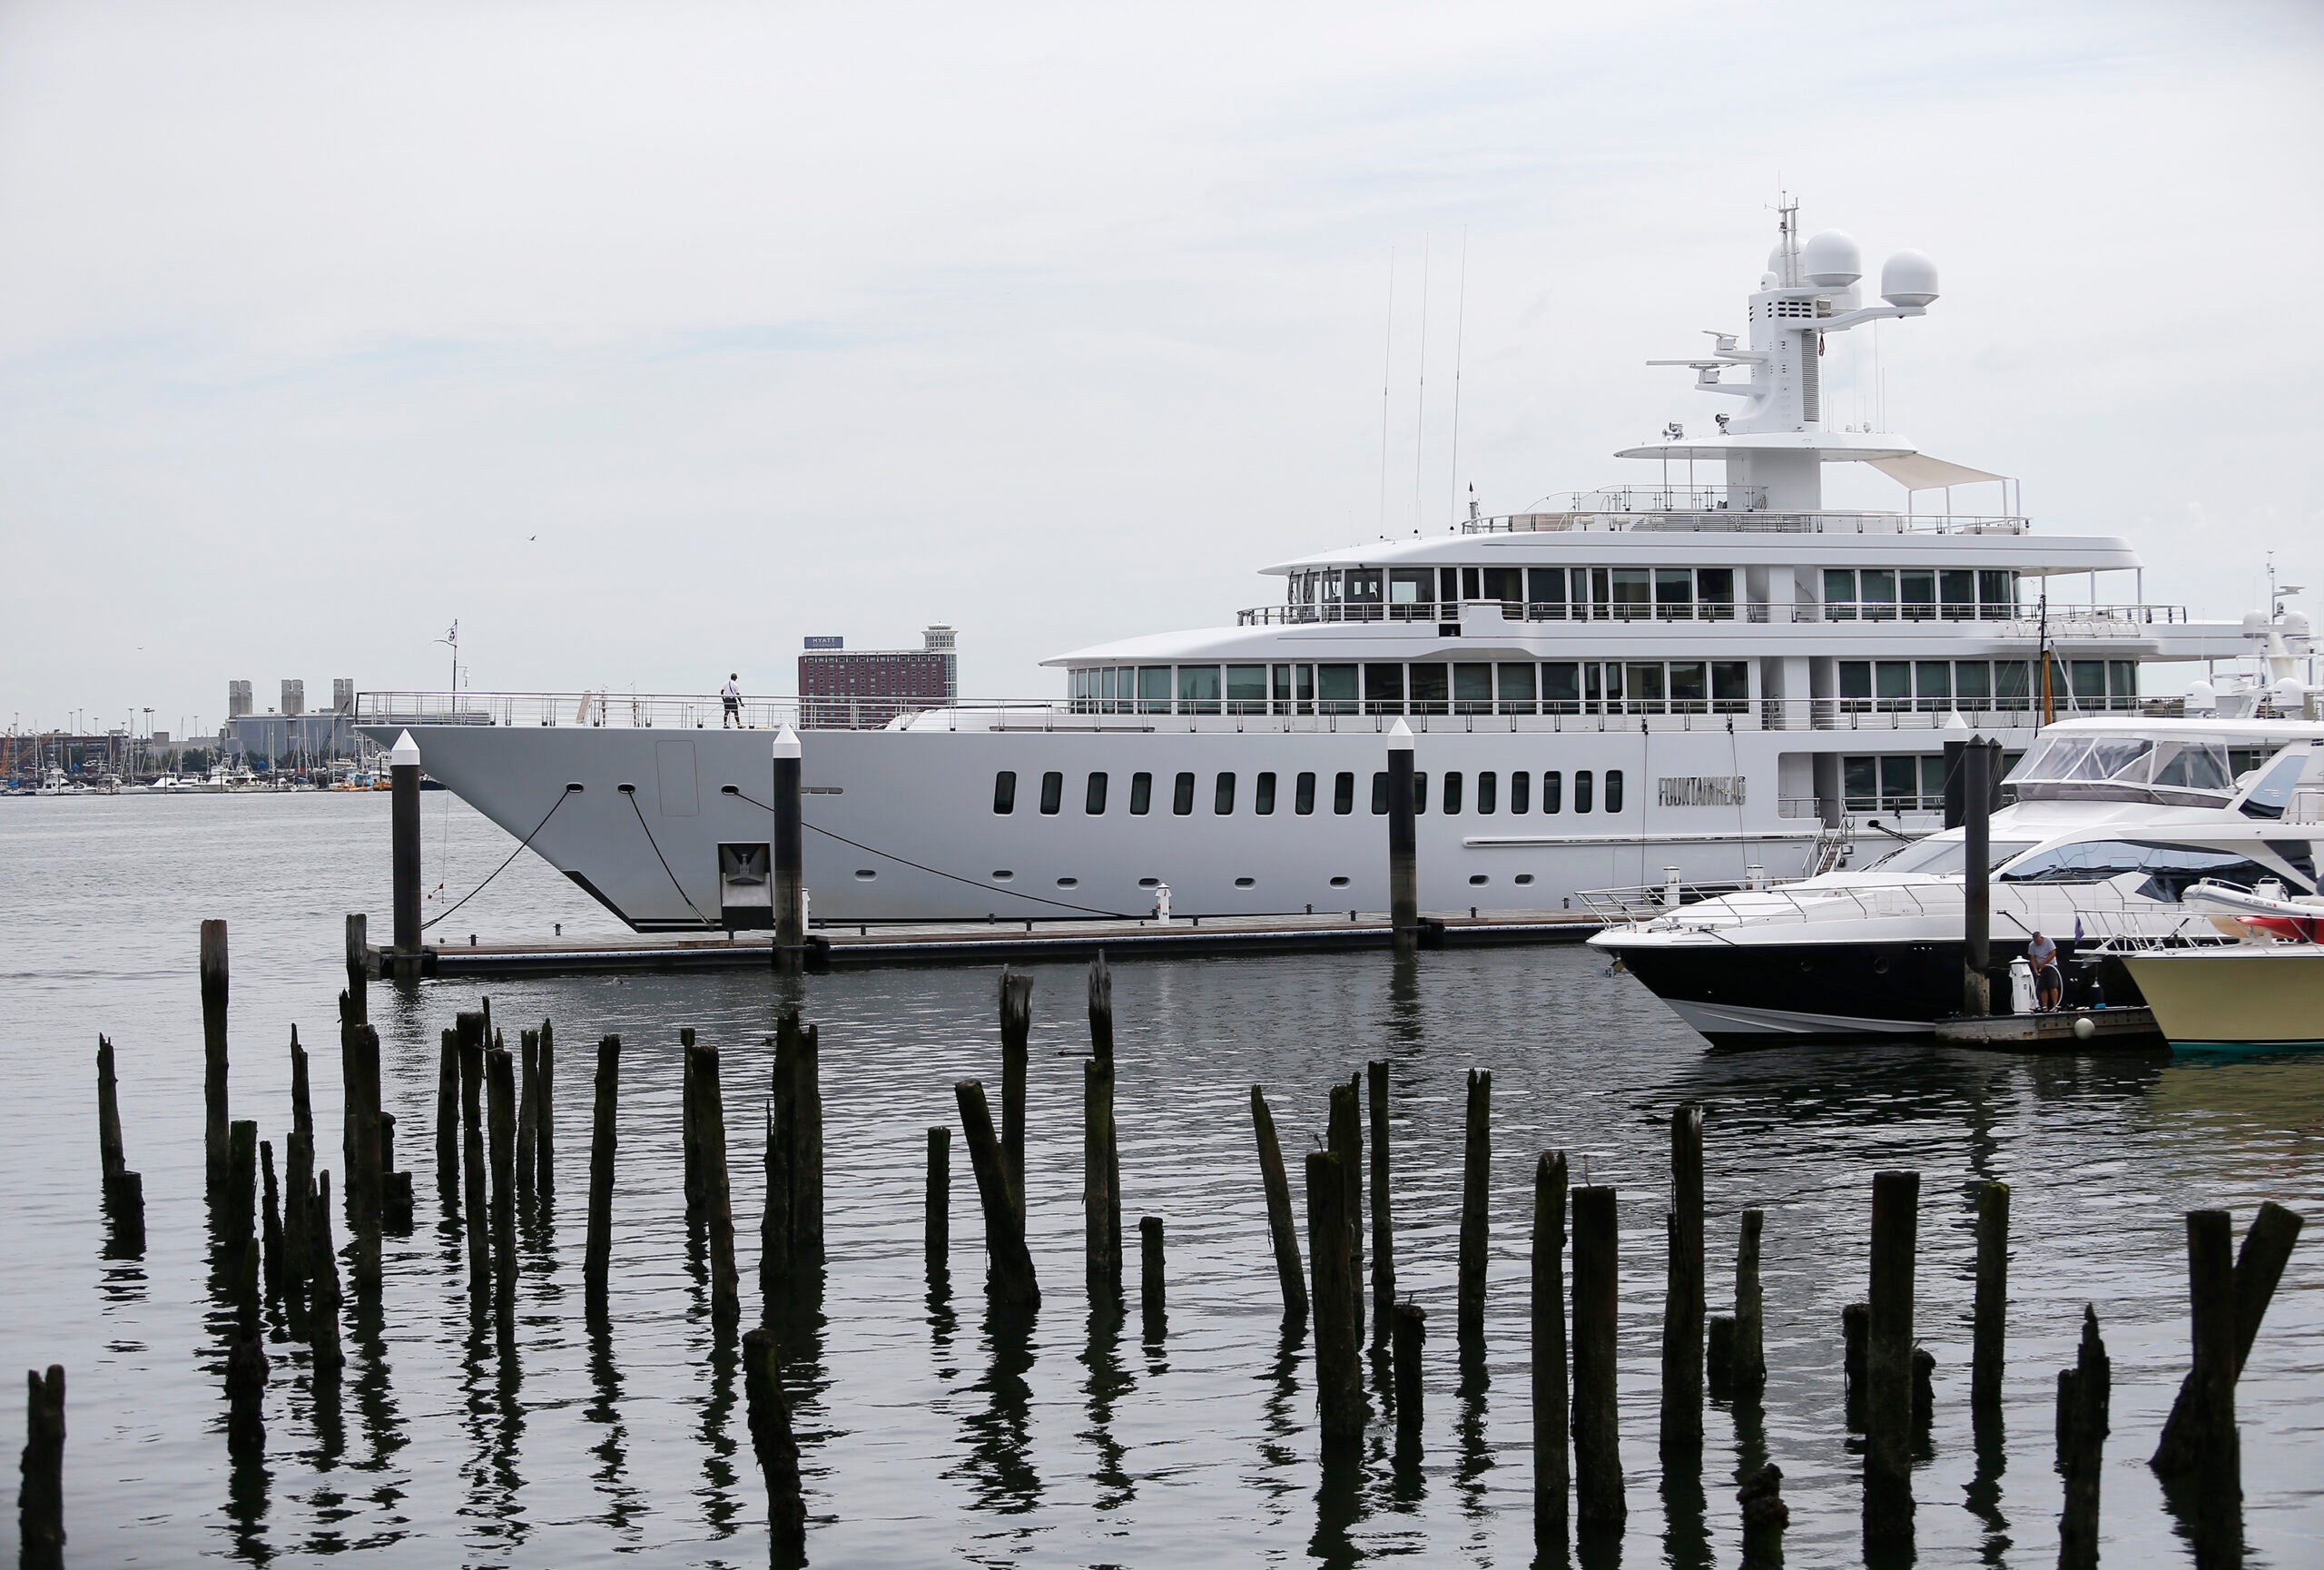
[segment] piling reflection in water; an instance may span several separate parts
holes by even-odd
[[[1090,1476],[1097,1488],[1095,1508],[1102,1512],[1118,1509],[1137,1497],[1136,1481],[1126,1468],[1127,1448],[1112,1432],[1116,1405],[1137,1388],[1137,1380],[1118,1354],[1127,1308],[1119,1295],[1100,1298],[1088,1312],[1087,1343],[1079,1359],[1088,1372],[1083,1385],[1088,1423],[1078,1437],[1090,1447],[1093,1462]]]
[[[1042,1484],[1029,1437],[1031,1388],[1029,1378],[1035,1363],[1032,1338],[1037,1318],[1035,1311],[996,1302],[988,1306],[983,1324],[984,1345],[989,1359],[987,1373],[970,1387],[961,1423],[966,1455],[958,1471],[967,1483],[973,1506],[1002,1515],[1032,1511],[1041,1502]]]

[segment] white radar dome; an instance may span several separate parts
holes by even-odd
[[[1802,271],[1808,281],[1820,287],[1841,288],[1853,283],[1863,274],[1861,252],[1854,239],[1843,232],[1834,230],[1818,232],[1808,239],[1802,252]]]
[[[2246,612],[2242,618],[2242,629],[2245,636],[2252,637],[2263,637],[2270,631],[2270,623],[2266,613],[2256,608]]]
[[[1881,276],[1881,294],[1892,305],[1925,307],[1938,297],[1938,280],[1935,263],[1921,252],[1907,250],[1896,252],[1885,262]]]
[[[2287,639],[2306,639],[2311,636],[2311,623],[2307,614],[2295,610],[2285,612],[2280,625],[2281,632]]]
[[[2270,701],[2280,715],[2294,715],[2301,713],[2305,706],[2306,691],[2302,684],[2295,677],[2286,676],[2276,682],[2270,689]]]
[[[2216,690],[2209,680],[2196,679],[2187,689],[2184,703],[2185,710],[2191,714],[2209,714],[2216,711],[2218,704]]]

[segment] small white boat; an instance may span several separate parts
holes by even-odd
[[[2181,900],[2210,916],[2212,925],[2238,941],[2194,947],[2128,947],[2119,954],[2152,1011],[2159,1029],[2174,1046],[2247,1048],[2324,1045],[2324,946],[2317,941],[2324,915],[2324,899],[2287,897],[2280,887],[2240,888],[2204,881],[2191,887]]]

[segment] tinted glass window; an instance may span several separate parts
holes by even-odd
[[[1216,777],[1214,799],[1214,813],[1217,815],[1228,815],[1234,812],[1236,791],[1236,775],[1230,772],[1217,774]]]
[[[1388,810],[1388,777],[1385,771],[1376,771],[1373,776],[1372,799],[1372,811],[1374,815],[1385,815]]]
[[[1091,773],[1088,777],[1085,796],[1085,812],[1091,815],[1101,815],[1106,809],[1109,776],[1104,773]]]
[[[1039,811],[1046,815],[1056,815],[1061,808],[1063,774],[1057,771],[1044,772],[1042,778]]]
[[[1575,772],[1573,793],[1574,811],[1578,814],[1587,814],[1591,811],[1593,778],[1592,771],[1582,770]]]
[[[1153,775],[1147,772],[1136,772],[1133,776],[1129,812],[1136,815],[1144,815],[1149,812]]]
[[[1604,811],[1610,814],[1617,814],[1622,810],[1624,777],[1621,770],[1608,770],[1605,775],[1604,788]]]
[[[1512,771],[1510,776],[1510,798],[1509,810],[1513,815],[1523,815],[1530,811],[1530,795],[1531,775],[1524,771]]]
[[[2280,819],[2307,764],[2305,755],[2294,755],[2277,759],[2249,791],[2238,810],[2249,816],[2266,819]]]
[[[2036,854],[1999,874],[2004,881],[2057,884],[2095,884],[2127,874],[2142,873],[2149,874],[2134,891],[2151,898],[2176,903],[2188,885],[2205,878],[2250,887],[2263,878],[2280,876],[2277,872],[2229,851],[2143,841],[2099,841],[2071,844]]]
[[[1447,815],[1459,814],[1462,808],[1463,788],[1463,776],[1461,771],[1449,771],[1445,774],[1443,783],[1443,810]]]
[[[1554,815],[1562,811],[1562,771],[1546,771],[1542,776],[1541,812],[1545,815]]]
[[[1301,816],[1314,814],[1315,803],[1316,775],[1311,772],[1304,772],[1296,775],[1295,810]]]
[[[1191,772],[1181,772],[1176,775],[1174,785],[1173,812],[1177,815],[1188,815],[1192,814],[1196,776]]]
[[[1498,775],[1492,772],[1479,773],[1476,783],[1475,809],[1480,815],[1492,815],[1497,811]]]
[[[1354,775],[1351,772],[1340,772],[1335,775],[1334,803],[1334,813],[1339,815],[1348,815],[1354,811]],[[1381,810],[1384,811],[1384,800]],[[1382,787],[1384,792],[1384,779]]]
[[[993,799],[994,814],[1006,815],[1013,813],[1017,777],[1015,771],[1001,771],[996,774]]]
[[[1275,806],[1276,775],[1271,772],[1258,774],[1256,784],[1255,810],[1260,815],[1273,815]]]
[[[1415,771],[1413,777],[1413,800],[1415,815],[1427,813],[1428,785],[1428,775],[1426,771]]]

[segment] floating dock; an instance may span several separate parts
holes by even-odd
[[[809,967],[836,969],[891,965],[968,964],[1086,959],[1102,949],[1114,959],[1143,954],[1178,957],[1390,948],[1395,936],[1388,915],[1337,913],[1125,921],[1008,922],[819,928],[811,936]],[[437,977],[770,968],[772,935],[763,931],[728,936],[704,933],[636,934],[603,938],[433,945],[426,949],[422,973]],[[1602,922],[1585,912],[1545,911],[1423,918],[1421,946],[1430,948],[1578,943],[1602,929]],[[365,967],[376,977],[390,951],[369,946]]]
[[[2150,1009],[2142,1007],[2111,1007],[2101,1009],[2067,1009],[2045,1012],[1942,1019],[1935,1022],[1934,1033],[1939,1042],[2024,1050],[2080,1050],[2093,1047],[2145,1047],[2167,1045]],[[2078,1029],[2080,1022],[2089,1021],[2092,1030],[2086,1037]]]

